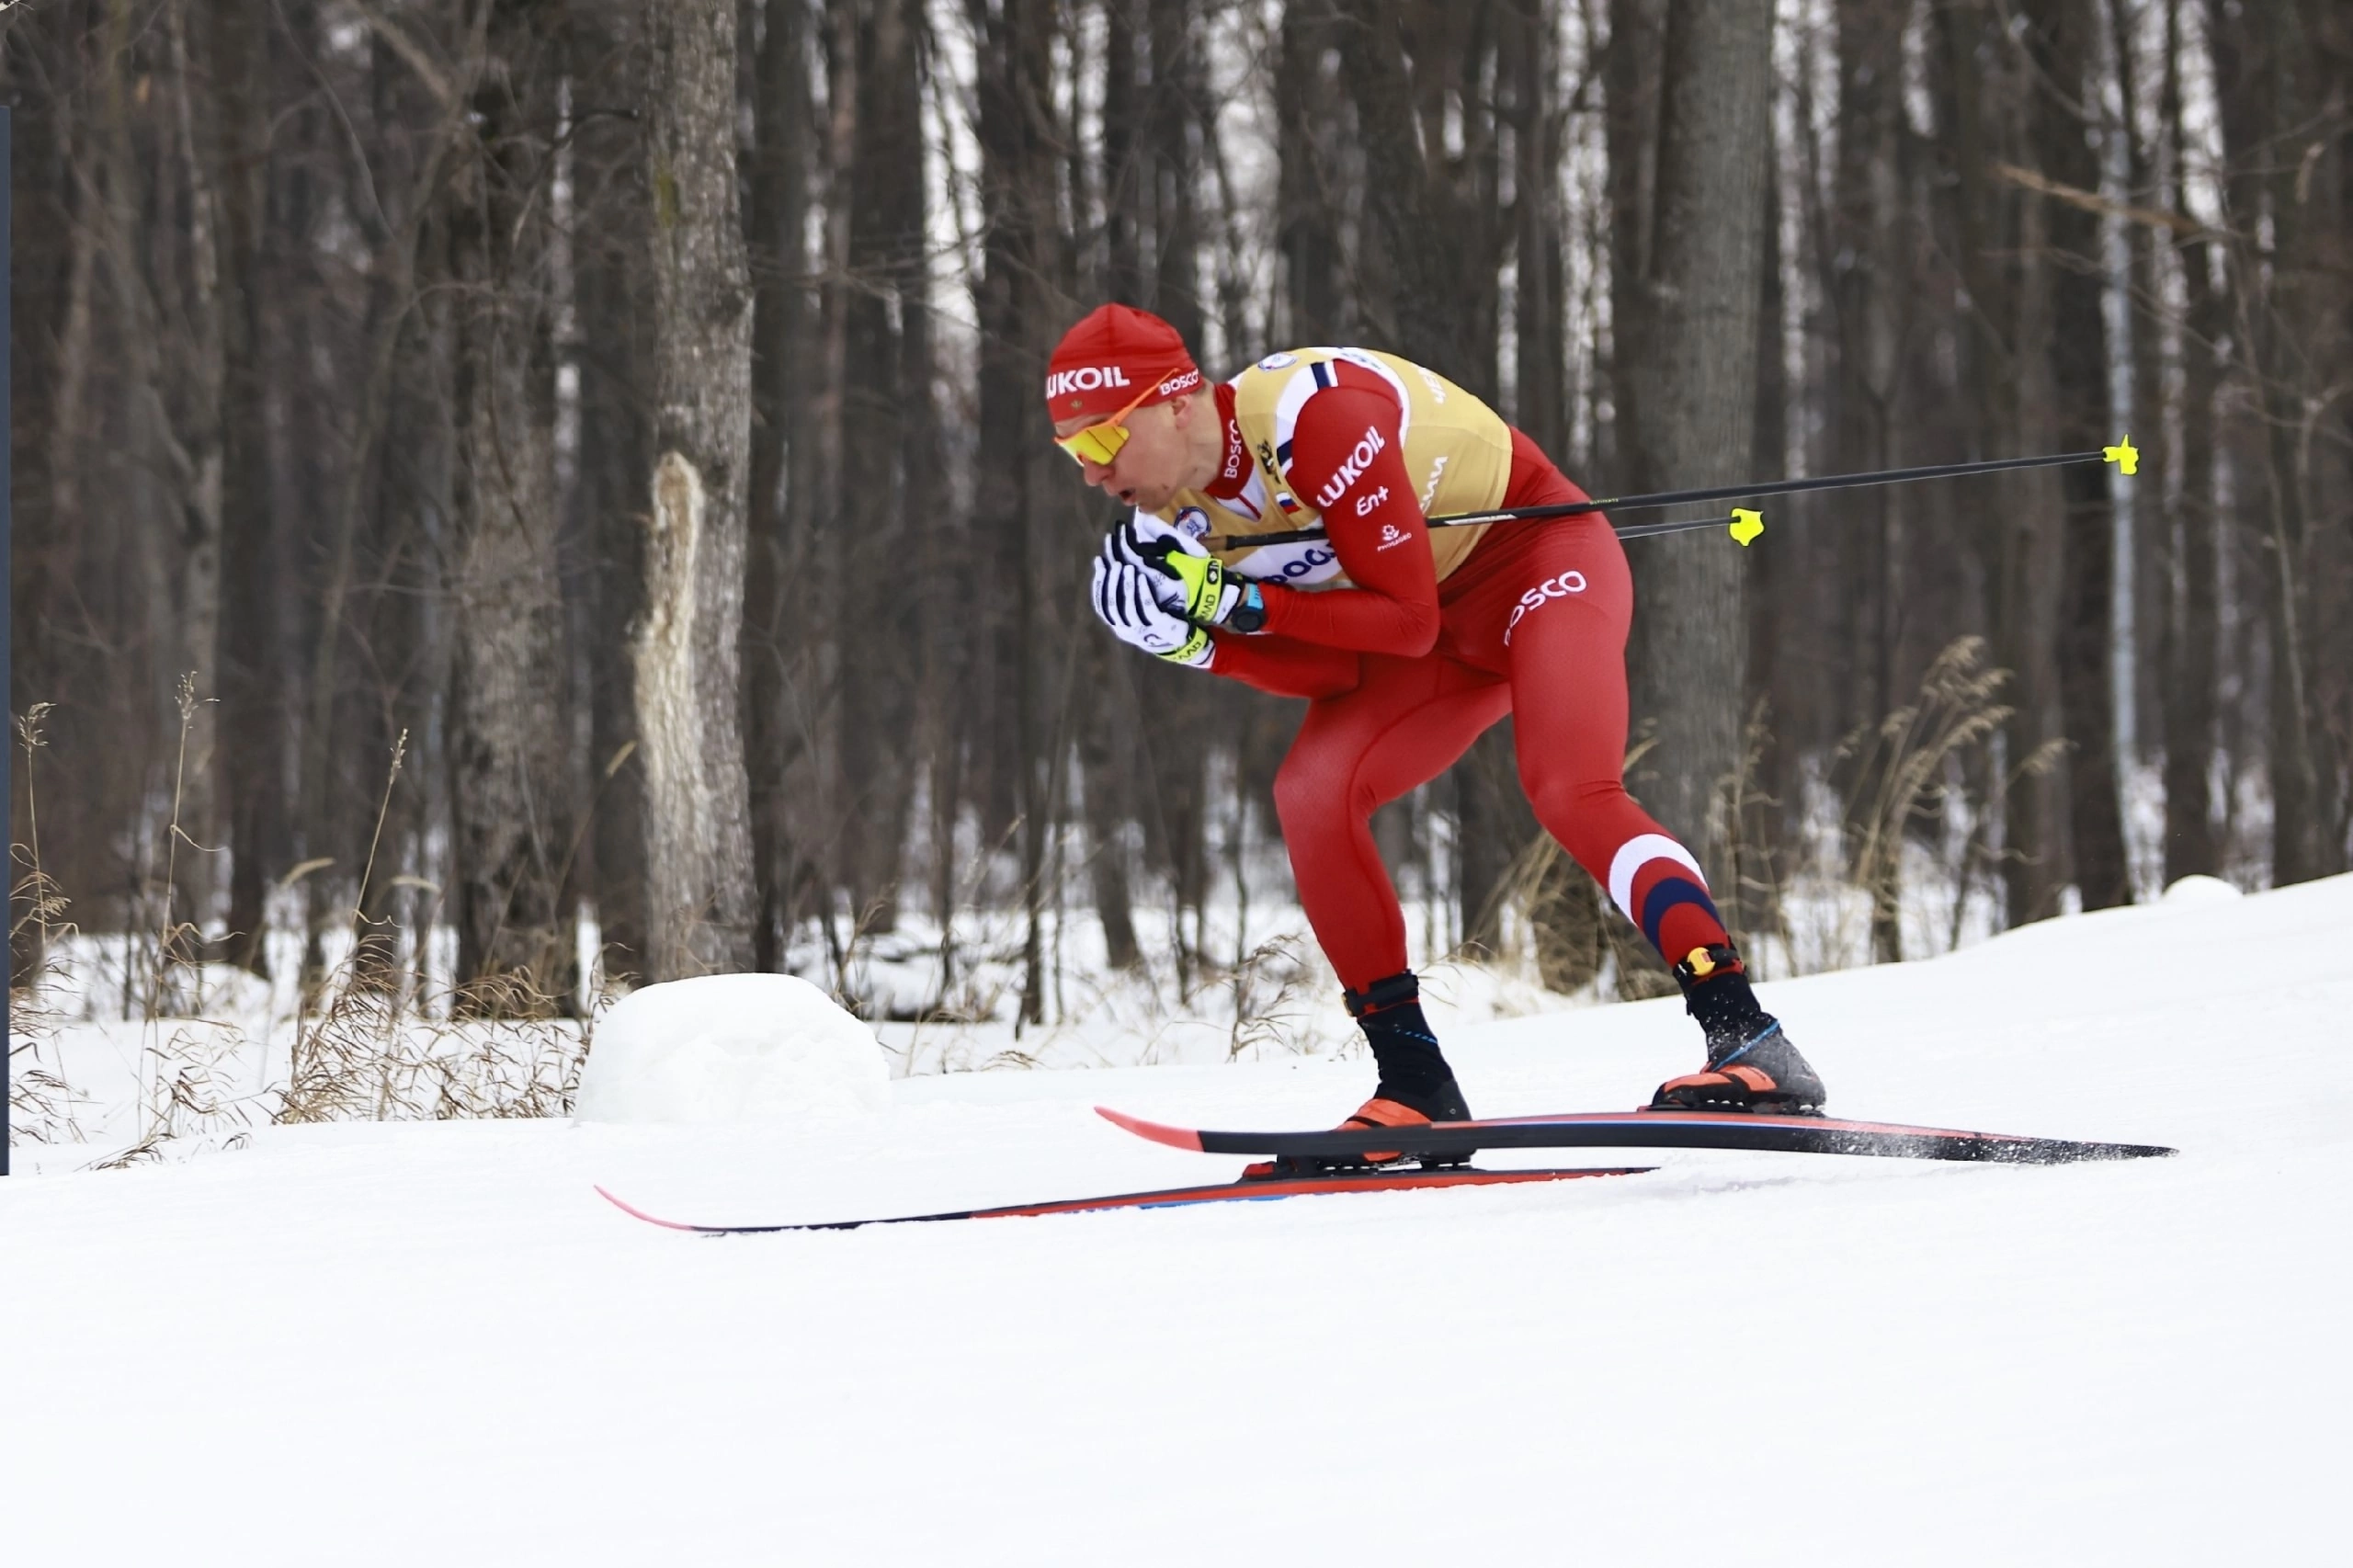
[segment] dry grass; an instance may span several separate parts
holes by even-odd
[[[1229,1039],[1228,1060],[1263,1050],[1297,1051],[1314,1002],[1310,988],[1311,967],[1301,951],[1304,937],[1289,933],[1260,943],[1234,964],[1230,978],[1233,994],[1233,1020]]]
[[[370,920],[365,907],[393,788],[405,763],[406,732],[395,743],[366,861],[352,897],[345,957],[306,994],[290,1060],[289,1074],[272,1120],[284,1125],[331,1121],[547,1117],[567,1115],[592,1033],[563,1021],[564,999],[547,993],[529,972],[515,971],[462,984],[435,996],[423,993],[402,964],[403,935],[391,922]]]
[[[85,1138],[74,1113],[77,1107],[87,1103],[58,1072],[43,1062],[41,1041],[29,1039],[19,1044],[11,1040],[7,1132],[12,1142],[51,1144],[82,1142]]]
[[[171,1146],[185,1140],[215,1139],[233,1148],[244,1143],[251,1115],[234,1090],[235,1069],[247,1046],[244,1033],[232,1026],[189,1021],[159,1037],[151,1020],[141,1062],[142,1101],[140,1135],[131,1145],[95,1164],[98,1169],[117,1169],[163,1160]]]
[[[553,1017],[551,1009],[529,1013],[529,1003],[552,1001],[537,992],[528,977],[509,975],[489,990],[476,985],[450,997],[441,1018],[424,1016],[405,1006],[398,993],[336,983],[333,1001],[303,1034],[272,1120],[281,1124],[359,1120],[454,1119],[559,1117],[568,1114],[589,1045],[588,1032]],[[514,1008],[501,1018],[491,1008]]]
[[[183,843],[199,855],[220,853],[197,843],[184,829],[182,819],[188,780],[188,747],[199,702],[195,672],[182,675],[176,693],[180,722],[176,756],[171,808],[166,825],[165,868],[160,898],[156,907],[156,937],[142,1012],[151,1028],[162,1018],[189,1015],[200,1007],[202,932],[195,923],[180,919],[177,915],[179,854]]]
[[[1872,957],[1878,961],[1899,961],[1903,956],[1900,925],[1904,846],[1915,824],[1940,819],[1951,803],[1961,770],[1952,765],[1961,752],[1987,742],[2015,712],[1998,699],[2007,672],[1984,667],[1984,641],[1974,636],[1958,639],[1941,652],[1923,676],[1919,697],[1873,726],[1859,728],[1846,738],[1836,756],[1856,780],[1845,810],[1849,880],[1870,897]]]
[[[249,1119],[233,1091],[233,1065],[245,1050],[245,1037],[234,1026],[194,1018],[202,1006],[202,937],[196,924],[177,918],[179,853],[183,843],[199,854],[218,853],[197,843],[182,827],[190,742],[199,704],[196,674],[188,672],[177,682],[176,701],[180,723],[154,946],[142,996],[141,1130],[137,1142],[99,1166],[110,1169],[161,1157],[161,1150],[176,1139],[240,1133]],[[166,1020],[183,1020],[165,1031]]]
[[[363,914],[376,864],[375,841],[352,901],[344,959],[302,992],[284,1078],[257,1088],[270,1042],[227,1022],[197,1017],[205,991],[201,937],[194,925],[173,918],[183,847],[209,854],[181,829],[176,786],[152,947],[128,943],[121,985],[126,1010],[142,1017],[131,1142],[92,1163],[102,1170],[165,1160],[195,1146],[238,1147],[257,1119],[284,1124],[347,1120],[552,1117],[567,1114],[588,1045],[588,1028],[559,1017],[568,1007],[523,973],[433,991],[404,962],[404,951],[423,949],[412,934]],[[75,1110],[94,1104],[67,1083],[51,1051],[63,1019],[51,1002],[75,934],[65,919],[69,903],[40,869],[36,763],[49,704],[34,704],[16,724],[27,758],[19,781],[28,812],[28,841],[17,846],[12,940],[31,957],[12,999],[10,1118],[15,1139],[68,1145],[88,1141]],[[177,781],[184,784],[197,699],[192,678],[180,684],[183,747]],[[394,748],[377,819],[378,842],[405,754],[405,735]]]
[[[1959,943],[1961,909],[1998,859],[1986,836],[2000,805],[1968,791],[1972,773],[1990,774],[1989,745],[2013,712],[2001,699],[2008,672],[1985,666],[1984,640],[1964,636],[1943,649],[1926,670],[1916,698],[1877,722],[1850,733],[1830,760],[1830,773],[1849,782],[1835,804],[1837,825],[1826,856],[1806,845],[1776,845],[1771,831],[1779,805],[1760,786],[1773,737],[1762,705],[1749,717],[1740,766],[1718,783],[1713,807],[1730,863],[1730,895],[1719,888],[1719,905],[1756,961],[1769,950],[1794,970],[1900,959],[1905,849],[1954,822],[1941,874],[1954,891],[1948,946]],[[1495,890],[1483,919],[1502,934],[1499,952],[1459,952],[1449,958],[1529,971],[1544,989],[1572,995],[1597,984],[1625,1000],[1670,994],[1673,981],[1634,926],[1548,835],[1539,834],[1525,846]],[[1855,902],[1864,913],[1851,935],[1794,929]],[[2010,768],[2000,788],[2051,767],[2058,755],[2054,742]]]
[[[1831,969],[1904,960],[1907,867],[1943,884],[1950,900],[1943,947],[1959,946],[1971,897],[1988,879],[2000,855],[1990,846],[2005,791],[2025,777],[2048,770],[2061,755],[2061,742],[2043,745],[1996,778],[1995,742],[2015,711],[2002,698],[2010,672],[1986,665],[1984,640],[1968,635],[1945,646],[1924,672],[1916,697],[1878,722],[1851,731],[1828,759],[1825,778],[1846,781],[1834,799],[1837,832],[1775,854],[1744,857],[1754,929],[1768,934],[1797,969]],[[1798,930],[1801,909],[1812,928]]]
[[[12,953],[30,953],[32,962],[17,970],[13,964],[8,1018],[8,1140],[51,1144],[83,1141],[75,1108],[87,1104],[49,1056],[60,1018],[47,1000],[48,983],[56,976],[57,953],[74,928],[65,921],[70,903],[41,867],[36,761],[47,746],[42,727],[54,704],[37,701],[17,719],[15,728],[25,759],[18,779],[28,812],[28,840],[11,846],[12,869],[10,940]]]

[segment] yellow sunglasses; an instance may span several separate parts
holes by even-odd
[[[1067,436],[1054,437],[1055,445],[1083,465],[1090,462],[1097,466],[1110,466],[1131,435],[1123,421],[1154,393],[1171,372],[1163,371],[1146,381],[1143,391],[1114,415]]]

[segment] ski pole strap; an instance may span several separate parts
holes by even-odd
[[[1432,528],[1566,517],[1606,510],[1623,511],[1844,488],[1859,487],[2091,462],[2114,463],[2125,476],[2136,473],[2139,453],[2126,436],[2118,445],[2086,451],[1986,460],[1605,498],[1533,507],[1447,515],[1426,519]],[[1321,528],[1245,535],[1211,536],[1201,542],[1211,551],[1315,540],[1326,536]],[[1723,524],[1722,517],[1645,525],[1617,530],[1621,538],[1641,538]]]

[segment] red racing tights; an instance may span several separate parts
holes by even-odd
[[[1514,716],[1519,778],[1538,821],[1605,889],[1671,963],[1693,949],[1729,941],[1694,858],[1630,797],[1621,779],[1630,707],[1623,659],[1633,595],[1623,548],[1603,516],[1495,526],[1462,568],[1440,585],[1441,627],[1434,651],[1417,659],[1363,653],[1353,687],[1314,699],[1274,783],[1278,813],[1304,911],[1344,986],[1358,991],[1407,968],[1405,921],[1370,827],[1373,811],[1439,775],[1507,712]],[[1532,506],[1586,497],[1517,430],[1508,507]]]

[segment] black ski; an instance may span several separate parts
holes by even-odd
[[[1580,1114],[1433,1124],[1429,1128],[1290,1131],[1208,1131],[1162,1125],[1098,1106],[1098,1114],[1129,1131],[1164,1145],[1209,1153],[1338,1160],[1361,1159],[1368,1152],[1405,1148],[1418,1153],[1464,1155],[1476,1151],[1512,1148],[1700,1148],[2046,1165],[2170,1155],[2177,1151],[2163,1146],[2087,1142],[1800,1116],[1675,1111]]]

